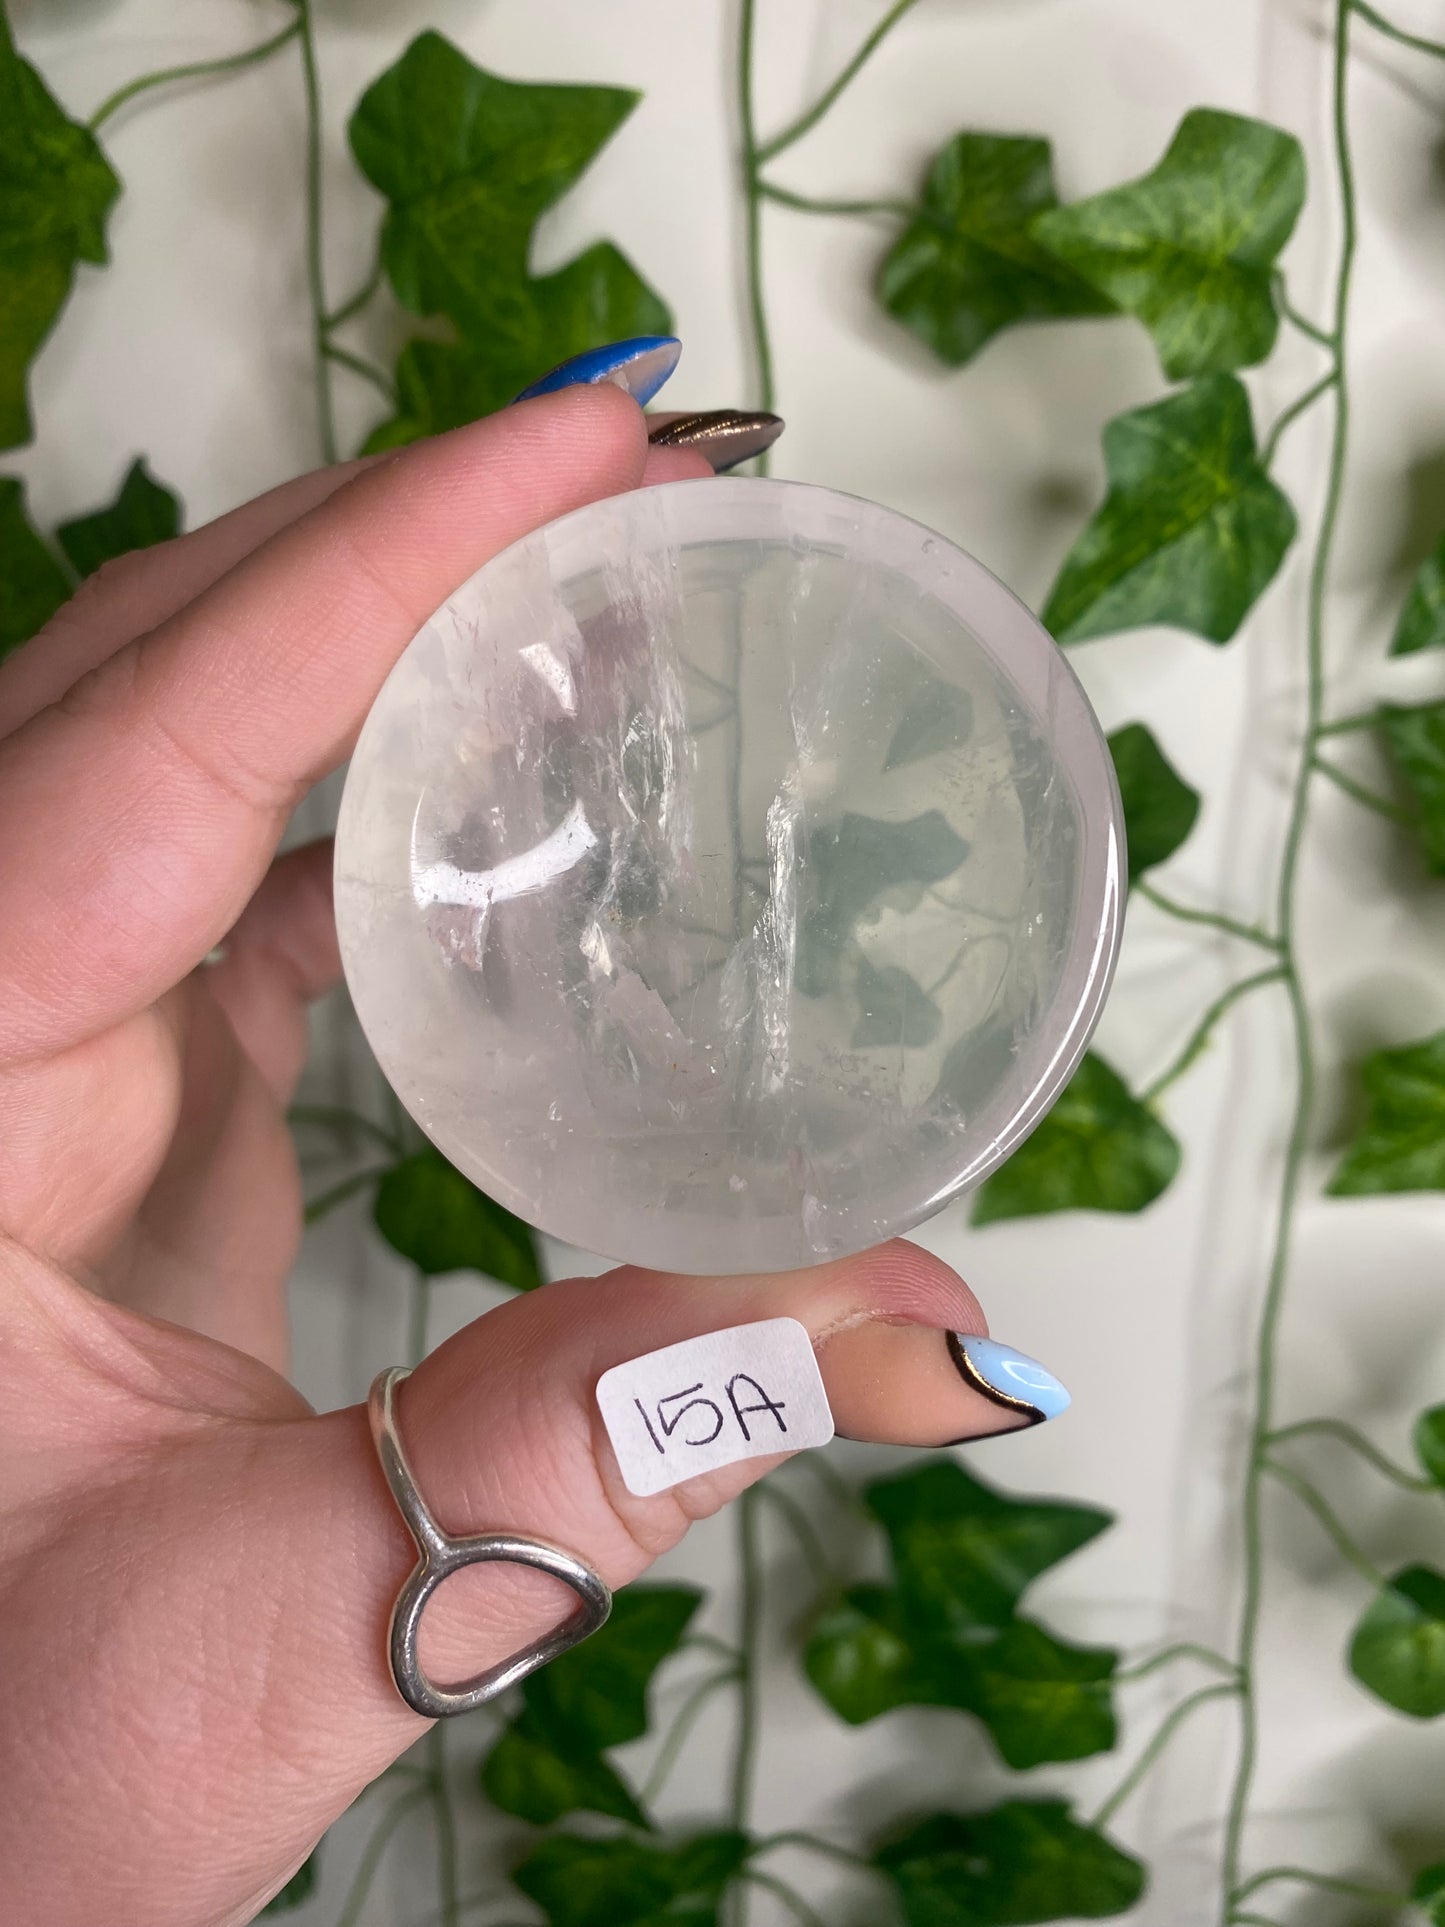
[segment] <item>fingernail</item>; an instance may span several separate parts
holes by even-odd
[[[764,452],[776,442],[786,426],[782,418],[767,412],[726,409],[677,416],[651,430],[648,441],[655,446],[679,446],[697,449],[717,472],[723,472]]]
[[[990,1338],[950,1332],[946,1335],[949,1354],[967,1385],[1000,1407],[1024,1417],[1028,1425],[1035,1425],[1062,1414],[1071,1404],[1070,1394],[1050,1372],[1034,1359]]]
[[[608,383],[620,387],[644,407],[658,392],[676,368],[681,352],[680,340],[665,336],[641,336],[591,349],[568,359],[525,389],[514,400],[522,401],[577,385]]]

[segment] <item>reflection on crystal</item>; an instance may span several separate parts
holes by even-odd
[[[1106,751],[1074,681],[1033,620],[968,560],[902,518],[822,491],[736,480],[675,485],[592,507],[519,544],[468,582],[418,635],[382,692],[352,763],[338,840],[337,907],[347,971],[366,1030],[402,1098],[447,1155],[515,1210],[574,1242],[664,1268],[727,1271],[808,1262],[905,1229],[983,1171],[1076,1055],[1102,994],[1117,933],[1118,845]]]
[[[494,903],[537,891],[565,876],[598,841],[587,822],[580,802],[575,802],[561,823],[551,830],[532,849],[504,859],[486,870],[467,871],[450,862],[425,863],[412,856],[412,896],[419,909],[435,904],[489,909]]]

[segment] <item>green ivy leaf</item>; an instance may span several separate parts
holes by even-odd
[[[86,578],[111,559],[175,538],[180,528],[180,504],[177,496],[150,473],[143,458],[137,458],[129,469],[114,501],[103,509],[60,525],[55,533],[57,541],[79,576]]]
[[[1306,195],[1305,160],[1297,139],[1265,123],[1212,109],[1195,109],[1185,116],[1159,165],[1138,180],[1036,218],[1034,238],[1119,307],[1137,315],[1151,331],[1165,374],[1173,381],[1250,366],[1263,360],[1274,346],[1280,320],[1271,288],[1276,259],[1291,234]]]
[[[1228,641],[1277,571],[1297,529],[1294,511],[1258,460],[1247,391],[1234,376],[1214,374],[1157,403],[1123,414],[1107,424],[1102,437],[1109,487],[1103,504],[1066,558],[1043,613],[1043,621],[1061,644],[1153,624],[1170,624],[1215,642]]]
[[[1364,1125],[1327,1187],[1330,1195],[1353,1196],[1426,1190],[1445,1190],[1445,1031],[1417,1043],[1372,1054],[1359,1066],[1359,1076],[1369,1104]]]
[[[1199,814],[1200,796],[1173,768],[1150,730],[1142,723],[1131,723],[1107,738],[1120,789],[1127,836],[1129,881],[1170,857],[1187,839]]]
[[[886,771],[902,767],[938,753],[959,748],[968,740],[973,728],[973,703],[968,691],[932,675],[925,677],[908,701],[888,746],[883,766]]]
[[[1414,1426],[1412,1437],[1417,1458],[1426,1475],[1445,1490],[1445,1404],[1439,1404],[1419,1414]]]
[[[1096,1919],[1125,1912],[1141,1898],[1146,1882],[1145,1868],[1096,1829],[1073,1820],[1066,1804],[1059,1801],[1009,1801],[981,1814],[935,1814],[874,1855],[876,1865],[896,1884],[908,1927],[1003,1927],[1067,1919]]]
[[[1379,707],[1380,728],[1402,785],[1414,807],[1416,818],[1411,833],[1417,837],[1428,868],[1434,875],[1445,875],[1445,701],[1408,706],[1386,704]]]
[[[613,245],[600,242],[553,274],[534,279],[528,269],[534,223],[569,190],[640,98],[624,89],[513,83],[479,68],[440,35],[427,31],[364,94],[350,121],[350,139],[358,164],[389,203],[382,227],[382,260],[399,301],[418,315],[446,314],[462,338],[460,345],[418,341],[404,350],[396,371],[401,410],[370,437],[368,449],[394,446],[476,417],[503,404],[549,367],[600,341],[671,330],[670,311]]]
[[[1395,1573],[1372,1601],[1356,1628],[1349,1651],[1350,1669],[1363,1684],[1394,1709],[1418,1718],[1433,1718],[1445,1713],[1445,1575],[1425,1565],[1412,1565]]]
[[[901,1048],[924,1047],[933,1041],[942,1025],[942,1012],[911,975],[896,965],[876,968],[865,958],[861,959],[855,985],[861,1012],[850,1041],[854,1048],[886,1047]]]
[[[28,518],[22,482],[13,477],[0,477],[0,553],[5,559],[0,574],[0,659],[38,632],[71,594],[72,581]]]
[[[543,1282],[531,1228],[481,1191],[432,1147],[400,1161],[383,1175],[377,1190],[373,1213],[377,1228],[393,1249],[429,1276],[461,1269],[475,1270],[517,1289],[531,1289]]]
[[[489,330],[485,342],[456,346],[419,339],[404,347],[396,368],[399,414],[376,429],[366,443],[366,453],[396,446],[464,424],[505,405],[543,369],[599,342],[667,332],[671,326],[670,312],[612,244],[598,243],[563,269],[515,289],[503,324]]]
[[[851,1725],[861,1725],[906,1704],[926,1703],[926,1686],[898,1593],[882,1585],[861,1585],[848,1588],[840,1600],[826,1608],[813,1626],[803,1653],[804,1670],[815,1689],[837,1715]]]
[[[905,229],[880,266],[878,289],[881,304],[948,364],[959,366],[969,361],[992,336],[1012,323],[1111,312],[1114,303],[1040,246],[1029,231],[1033,218],[1057,206],[1049,141],[1034,137],[1011,137],[961,132],[935,158],[922,195],[922,214]]]
[[[864,1497],[888,1536],[898,1588],[910,1623],[969,1638],[981,1628],[1003,1629],[1011,1620],[1021,1594],[1036,1577],[1097,1536],[1112,1521],[1108,1512],[1067,1502],[1020,1499],[993,1488],[950,1459],[935,1459],[867,1487]]]
[[[1392,640],[1390,653],[1397,656],[1445,646],[1445,535],[1439,545],[1420,567],[1407,594]]]
[[[1119,1656],[1114,1649],[1078,1645],[1060,1640],[1038,1623],[1019,1618],[976,1656],[972,1710],[986,1723],[1005,1762],[1018,1772],[1044,1763],[1079,1759],[1113,1749],[1118,1737],[1111,1687]]]
[[[121,187],[93,136],[85,128],[69,120],[34,68],[18,56],[4,11],[0,7],[0,449],[29,441],[33,430],[26,397],[27,368],[53,324],[70,291],[77,262],[106,262],[105,220]]]
[[[360,169],[389,203],[382,227],[382,262],[400,301],[418,315],[447,314],[464,330],[480,318],[488,322],[513,290],[506,283],[525,278],[532,230],[538,218],[564,196],[641,98],[625,88],[514,83],[478,67],[440,34],[422,32],[362,96],[349,121],[349,139]]]
[[[973,1108],[978,1090],[992,1088],[1005,1076],[1016,1057],[1016,1039],[1011,1026],[994,1022],[965,1032],[944,1056],[934,1094],[934,1101],[945,1115],[950,1111],[959,1116],[967,1116]]]
[[[639,1585],[617,1594],[611,1615],[600,1631],[525,1681],[521,1690],[526,1706],[543,1724],[573,1745],[599,1750],[635,1740],[647,1731],[647,1694],[655,1671],[677,1649],[704,1596],[690,1586]]]
[[[890,822],[850,813],[815,830],[809,840],[802,869],[807,906],[800,920],[796,982],[804,995],[817,996],[836,988],[843,950],[853,937],[858,923],[892,889],[899,886],[933,884],[952,874],[966,859],[969,847],[936,808],[903,822]]]
[[[617,1594],[609,1620],[597,1634],[523,1682],[523,1712],[482,1762],[481,1784],[494,1805],[542,1826],[576,1809],[600,1812],[646,1827],[650,1822],[627,1785],[602,1756],[603,1750],[639,1738],[647,1729],[647,1696],[655,1671],[676,1650],[703,1597],[694,1587],[634,1586]]]
[[[1030,1136],[977,1192],[971,1216],[976,1226],[1022,1216],[1076,1209],[1136,1213],[1150,1205],[1171,1183],[1181,1163],[1181,1146],[1166,1126],[1132,1094],[1111,1067],[1094,1053],[1087,1054],[1050,1112]]]
[[[629,1837],[596,1840],[561,1834],[544,1839],[513,1874],[515,1884],[541,1908],[551,1927],[716,1927],[723,1890],[747,1859],[751,1845],[744,1834],[719,1831],[665,1846]]]
[[[288,1912],[300,1906],[314,1894],[317,1885],[319,1849],[315,1849],[286,1884],[261,1911],[263,1916]]]
[[[480,1764],[481,1789],[496,1807],[538,1826],[546,1826],[574,1811],[588,1811],[614,1817],[646,1829],[650,1821],[629,1787],[602,1755],[556,1744],[551,1735],[538,1730],[525,1712],[501,1737]]]
[[[1433,1927],[1445,1927],[1445,1860],[1425,1868],[1416,1876],[1409,1893],[1413,1903],[1422,1908]]]
[[[855,1587],[821,1617],[804,1651],[807,1676],[830,1707],[851,1724],[861,1724],[903,1705],[945,1706],[974,1714],[987,1726],[1005,1762],[1018,1771],[1044,1763],[1078,1759],[1111,1749],[1118,1741],[1111,1686],[1118,1656],[1113,1650],[1070,1645],[1029,1619],[1015,1619],[998,1634],[974,1626],[965,1634],[910,1624],[903,1594],[881,1587]]]
[[[890,1539],[895,1584],[855,1586],[820,1616],[805,1647],[804,1667],[815,1689],[841,1718],[858,1725],[906,1704],[947,1707],[971,1713],[986,1725],[1004,1761],[1021,1771],[1045,1762],[1080,1759],[1112,1747],[1118,1737],[1111,1692],[1118,1656],[1113,1650],[1071,1645],[1032,1620],[1015,1616],[1019,1599],[1035,1578],[1105,1530],[1111,1515],[1067,1502],[1020,1499],[996,1491],[949,1459],[936,1459],[868,1487],[865,1498]]]

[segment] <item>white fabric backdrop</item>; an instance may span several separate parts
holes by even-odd
[[[1049,1362],[1076,1394],[1065,1422],[975,1449],[969,1462],[1003,1483],[1110,1504],[1119,1526],[1044,1582],[1037,1603],[1065,1633],[1137,1645],[1167,1637],[1232,1638],[1239,1415],[1278,1165],[1289,1057],[1277,1007],[1253,1000],[1169,1102],[1188,1154],[1183,1178],[1143,1221],[1069,1217],[970,1234],[956,1211],[923,1232],[979,1289],[998,1335]],[[125,182],[106,273],[86,272],[34,381],[40,444],[17,458],[42,526],[101,501],[137,451],[182,492],[193,524],[316,461],[302,259],[302,106],[294,61],[154,99],[113,123],[106,141]],[[785,436],[776,472],[872,495],[942,529],[1036,603],[1100,489],[1099,424],[1163,386],[1144,331],[1109,321],[1015,331],[961,373],[942,373],[870,300],[876,229],[769,211],[767,265]],[[908,192],[926,156],[961,126],[1052,134],[1064,196],[1097,189],[1151,166],[1186,108],[1208,103],[1280,120],[1307,143],[1314,196],[1287,258],[1295,300],[1319,313],[1332,267],[1324,8],[1314,0],[1217,0],[1207,8],[1131,0],[923,0],[826,123],[774,170],[804,192],[873,196]],[[337,0],[320,8],[328,143],[326,255],[333,296],[353,287],[368,266],[377,207],[342,145],[349,104],[422,25],[438,27],[482,63],[512,76],[629,84],[645,101],[543,233],[543,265],[610,234],[673,302],[687,352],[667,404],[711,407],[749,400],[733,163],[732,10],[713,0]],[[1340,708],[1360,707],[1382,686],[1375,664],[1409,565],[1445,523],[1445,209],[1438,140],[1443,77],[1363,34],[1355,81],[1363,227],[1353,365],[1358,424],[1331,625]],[[1388,1872],[1440,1854],[1441,1735],[1390,1715],[1347,1682],[1340,1655],[1361,1594],[1307,1519],[1272,1499],[1255,1857]],[[1230,649],[1159,631],[1093,645],[1074,657],[1107,725],[1145,718],[1207,802],[1170,887],[1253,918],[1266,910],[1302,685],[1303,586],[1299,553]],[[1445,1390],[1445,1203],[1426,1198],[1305,1208],[1285,1333],[1282,1417],[1330,1409],[1403,1451],[1408,1415]],[[1422,888],[1387,827],[1324,793],[1307,859],[1305,948],[1311,999],[1326,1022],[1318,1178],[1344,1114],[1340,1059],[1445,1024],[1442,891]],[[1017,1779],[993,1765],[968,1721],[920,1712],[845,1731],[823,1714],[780,1648],[768,1689],[759,1817],[766,1826],[878,1825],[926,1797],[965,1804],[994,1787],[1079,1788],[1085,1807],[1118,1778],[1119,1758]],[[231,51],[282,22],[277,8],[220,0],[19,0],[17,33],[71,111],[86,112],[132,72]],[[401,1278],[368,1235],[359,1206],[312,1234],[294,1282],[300,1383],[323,1406],[353,1399],[402,1345]],[[1175,1926],[1214,1919],[1211,1873],[1234,1715],[1207,1710],[1117,1831],[1155,1860],[1156,1880],[1136,1919]],[[1138,906],[1101,1045],[1128,1074],[1149,1075],[1240,962]],[[796,113],[879,16],[874,0],[761,0],[762,127]],[[1335,1456],[1327,1480],[1385,1564],[1420,1550],[1429,1508],[1381,1496]],[[667,1805],[680,1819],[717,1810],[727,1725],[721,1704],[698,1732]],[[729,1630],[731,1547],[726,1521],[703,1527],[666,1568],[715,1586],[714,1624]],[[425,1827],[419,1822],[367,1922],[428,1920]],[[337,1097],[362,1077],[342,1011],[319,1016],[315,1095]],[[830,1919],[871,1919],[867,1898],[815,1863],[794,1870]],[[1254,388],[1274,409],[1316,373],[1316,353],[1298,338]],[[328,1922],[362,1829],[353,1816],[298,1927]],[[1292,431],[1284,472],[1312,512],[1325,423]],[[1160,1678],[1128,1690],[1134,1749],[1184,1683]],[[487,1292],[460,1280],[437,1288],[437,1333],[477,1313]],[[468,1839],[466,1892],[515,1840],[507,1827]],[[340,375],[344,439],[360,437],[375,398]],[[781,1546],[771,1579],[776,1629],[803,1582]],[[1343,1920],[1336,1903],[1308,1896],[1271,1907],[1287,1922]],[[1442,28],[1428,0],[1399,0],[1422,32]],[[484,1736],[455,1736],[460,1788]],[[844,1470],[862,1472],[890,1455],[848,1447]]]

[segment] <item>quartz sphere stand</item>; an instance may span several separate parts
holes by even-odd
[[[422,1129],[457,1166],[517,1214],[575,1246],[659,1269],[718,1274],[800,1266],[861,1249],[917,1224],[987,1175],[1038,1122],[1080,1058],[1107,990],[1119,939],[1124,864],[1119,802],[1107,745],[1072,670],[1033,616],[979,564],[931,531],[879,506],[817,487],[721,477],[651,488],[589,506],[529,536],[486,564],[434,614],[398,661],[364,726],[348,775],[336,841],[336,911],[345,970],[362,1024],[389,1079]]]

